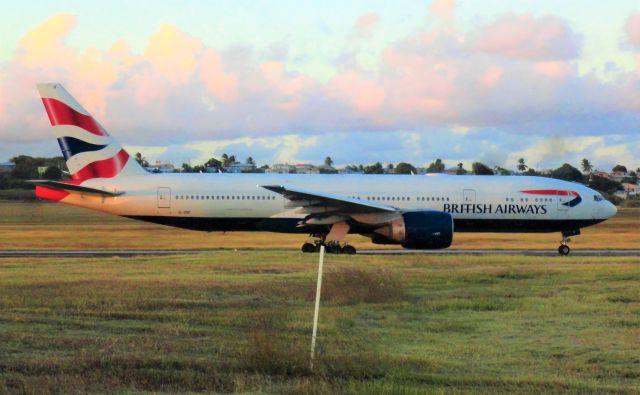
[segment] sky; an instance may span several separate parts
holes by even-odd
[[[35,88],[37,82],[60,82],[130,153],[141,152],[148,160],[198,164],[226,152],[242,159],[251,156],[259,163],[321,163],[329,154],[337,165],[408,162],[421,167],[440,157],[448,167],[477,161],[513,169],[521,156],[535,169],[548,169],[567,163],[577,166],[584,157],[604,171],[619,163],[636,170],[640,164],[640,7],[636,1],[531,0],[335,1],[112,1],[105,3],[86,1],[26,1],[3,4],[0,25],[0,162],[16,155],[50,156],[61,155]]]

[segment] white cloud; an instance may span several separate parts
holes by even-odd
[[[172,156],[200,162],[229,149],[258,151],[265,158],[288,163],[341,151],[344,162],[400,161],[407,157],[416,163],[428,162],[438,157],[483,160],[499,163],[511,162],[515,156],[527,156],[530,162],[550,163],[593,151],[596,144],[633,146],[625,142],[609,143],[608,135],[633,135],[640,133],[640,74],[616,68],[605,84],[593,74],[580,75],[575,64],[580,52],[580,34],[560,17],[536,17],[528,14],[506,15],[469,32],[458,31],[451,23],[437,24],[433,30],[418,30],[385,47],[375,70],[365,70],[347,58],[326,60],[333,76],[324,81],[306,73],[284,51],[274,54],[256,52],[249,46],[213,48],[174,25],[161,25],[142,51],[132,52],[124,39],[116,40],[108,50],[71,48],[65,41],[76,25],[75,16],[61,13],[29,31],[19,43],[13,59],[0,65],[0,123],[0,154],[11,156],[18,145],[33,146],[50,138],[46,118],[33,84],[44,79],[62,82],[123,143],[138,148],[148,156]],[[446,20],[454,19],[455,2],[446,0],[433,3],[430,16]],[[368,15],[360,21],[360,26],[373,32],[385,18]],[[356,56],[366,55],[367,46],[344,46]],[[391,135],[402,140],[397,144],[390,139]],[[601,152],[603,160],[614,156]]]

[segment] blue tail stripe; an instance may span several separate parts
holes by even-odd
[[[576,198],[568,202],[562,203],[564,205],[570,207],[574,207],[579,204],[582,200],[579,194]]]
[[[82,140],[72,137],[62,137],[57,139],[63,155],[66,161],[73,156],[83,152],[97,151],[103,149],[108,145],[99,145],[88,143]]]

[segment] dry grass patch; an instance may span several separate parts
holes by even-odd
[[[400,277],[397,272],[386,270],[366,270],[354,268],[345,268],[327,273],[323,281],[322,300],[339,304],[374,303],[382,303],[398,301],[402,300],[405,296],[403,285]],[[315,293],[311,293],[311,300],[315,297]]]

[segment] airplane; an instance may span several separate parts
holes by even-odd
[[[579,235],[581,228],[597,224],[615,215],[618,209],[599,193],[581,184],[548,178],[527,176],[427,175],[291,174],[165,173],[154,174],[147,171],[58,83],[44,83],[37,86],[69,171],[71,179],[62,181],[34,180],[37,197],[153,223],[200,231],[260,231],[309,234],[316,240],[302,244],[302,252],[316,252],[324,245],[328,252],[354,254],[357,248],[344,242],[348,233],[364,235],[377,244],[396,244],[408,249],[444,249],[451,245],[454,232],[488,232],[523,233],[560,232],[563,238],[557,252],[562,255],[570,254],[569,237]]]

